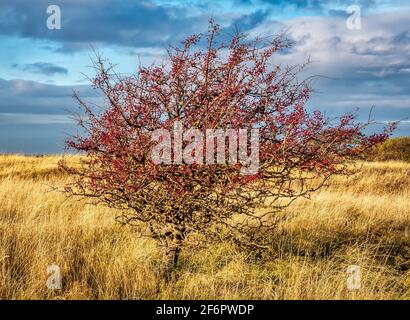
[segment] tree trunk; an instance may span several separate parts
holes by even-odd
[[[164,277],[165,280],[168,281],[171,279],[172,273],[178,261],[179,255],[181,250],[181,246],[180,243],[173,241],[166,246],[164,250],[162,269],[162,273]]]

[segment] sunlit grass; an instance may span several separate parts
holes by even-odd
[[[311,200],[299,200],[286,210],[291,219],[283,222],[273,235],[276,254],[270,255],[240,250],[228,243],[221,243],[199,251],[185,250],[177,267],[175,280],[165,284],[159,277],[156,271],[161,260],[161,252],[153,240],[140,237],[130,226],[122,226],[114,221],[115,212],[106,208],[89,205],[82,201],[66,200],[62,194],[52,190],[51,186],[62,185],[70,179],[56,167],[60,157],[30,157],[7,155],[0,158],[0,298],[7,299],[200,299],[410,299],[410,164],[398,162],[380,163],[365,163],[360,173],[350,179],[335,178],[329,187],[315,194]],[[62,274],[62,289],[53,291],[46,288],[47,265],[58,264]],[[349,290],[346,285],[348,275],[346,271],[349,265],[358,265],[362,273],[361,289]]]

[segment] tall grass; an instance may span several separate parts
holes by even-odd
[[[310,200],[297,201],[287,209],[286,215],[291,217],[283,222],[272,236],[275,240],[275,254],[269,256],[261,252],[250,252],[239,250],[228,243],[221,243],[199,251],[185,250],[177,267],[175,280],[165,284],[155,273],[161,260],[161,251],[151,239],[143,238],[130,226],[121,226],[114,221],[115,213],[111,210],[71,199],[67,201],[63,195],[52,190],[51,185],[62,185],[70,179],[57,169],[58,157],[29,157],[10,155],[0,157],[0,299],[410,299],[410,164],[398,162],[364,164],[362,172],[349,179],[335,178],[329,187],[320,191]],[[55,263],[61,268],[62,290],[51,290],[46,288],[47,266]],[[346,286],[348,265],[358,265],[361,271],[360,289],[352,290]]]

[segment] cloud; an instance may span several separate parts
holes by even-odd
[[[342,17],[311,16],[294,18],[279,22],[265,21],[248,32],[251,36],[275,34],[278,29],[288,30],[288,35],[295,43],[294,47],[282,55],[276,57],[275,63],[288,64],[303,63],[310,57],[313,62],[300,77],[320,75],[313,84],[317,92],[312,94],[312,98],[309,103],[310,109],[319,109],[333,116],[360,108],[358,114],[362,120],[367,119],[367,114],[372,106],[376,107],[375,115],[377,120],[396,120],[410,117],[410,76],[410,40],[409,33],[410,23],[408,19],[410,10],[404,10],[362,16],[362,30],[349,30],[346,26],[346,19]]]
[[[235,19],[231,22],[231,26],[238,26],[241,31],[243,32],[250,29],[254,28],[260,24],[262,24],[270,14],[271,12],[267,10],[258,10],[254,12],[249,14],[245,14]]]
[[[359,5],[363,8],[368,8],[377,6],[382,1],[378,0],[358,0],[354,1],[348,0],[296,0],[292,1],[286,0],[236,0],[236,2],[241,3],[245,5],[249,5],[266,4],[272,7],[277,8],[293,7],[298,10],[306,10],[311,12],[332,13],[337,15],[341,13],[346,11],[340,10],[340,7],[344,9],[353,4]],[[402,2],[400,1],[394,0],[391,2]]]
[[[78,91],[85,100],[95,103],[101,104],[101,99],[90,86],[61,86],[45,84],[37,82],[18,79],[12,80],[5,80],[0,78],[0,152],[25,153],[61,153],[64,149],[64,142],[70,135],[74,134],[78,131],[78,127],[72,121],[69,111],[73,112],[80,111],[76,102],[72,97],[72,90]]]
[[[28,114],[22,113],[24,114],[18,113],[0,113],[0,125],[8,124],[6,125],[15,124],[13,125],[27,124],[35,124],[39,125],[54,124],[74,124],[73,120],[67,115],[55,114]]]
[[[3,76],[9,80],[0,79],[0,150],[49,150],[51,143],[61,142],[63,138],[55,135],[61,126],[74,126],[67,122],[67,110],[78,111],[77,104],[72,97],[72,90],[77,90],[84,99],[101,105],[101,99],[89,85],[66,86],[42,83],[50,79],[76,83],[75,74],[83,71],[88,62],[78,51],[90,49],[90,43],[104,55],[111,50],[110,59],[122,66],[122,72],[131,72],[132,59],[138,56],[145,58],[144,63],[161,60],[168,44],[175,44],[189,34],[206,31],[210,16],[223,26],[223,35],[232,34],[234,25],[251,36],[272,36],[286,29],[295,46],[274,57],[274,63],[292,64],[305,62],[309,57],[314,61],[301,76],[321,75],[313,85],[317,89],[309,103],[309,108],[325,111],[330,117],[360,108],[357,114],[363,120],[367,120],[369,109],[375,105],[374,117],[378,122],[410,118],[410,29],[408,0],[341,1],[307,0],[236,0],[207,3],[200,0],[185,2],[174,0],[53,0],[52,4],[60,5],[62,16],[62,30],[48,30],[46,26],[48,0],[0,0],[0,36],[13,39],[8,43],[9,49],[2,57],[6,67]],[[362,9],[362,30],[348,30],[346,26],[346,7],[353,3],[359,3]],[[409,122],[404,122],[401,126],[406,134],[410,134]],[[43,81],[39,82],[10,78],[25,77]],[[34,50],[37,46],[48,47],[42,51]],[[67,74],[63,79],[50,77]],[[29,140],[35,136],[37,142],[33,143]],[[60,54],[74,54],[68,57]],[[16,69],[9,68],[13,63]],[[69,66],[70,72],[63,66]]]
[[[5,80],[0,78],[0,95],[3,99],[0,99],[0,113],[16,113],[39,114],[67,114],[67,110],[76,111],[78,110],[76,101],[72,98],[73,90],[77,91],[83,98],[96,103],[100,102],[100,98],[94,90],[89,85],[63,86],[53,85],[19,79],[11,80]]]
[[[238,25],[241,30],[247,30],[256,26],[267,20],[271,14],[277,14],[287,8],[293,8],[296,14],[313,14],[337,16],[345,16],[347,7],[353,3],[349,0],[297,0],[292,2],[285,0],[235,0],[207,5],[200,1],[190,1],[188,6],[183,1],[127,0],[56,0],[52,3],[61,7],[61,30],[48,30],[46,24],[48,16],[46,11],[51,2],[47,0],[28,1],[24,0],[1,0],[0,5],[0,34],[36,39],[51,40],[60,44],[57,52],[71,53],[89,48],[91,43],[96,46],[100,44],[111,44],[134,47],[163,47],[176,42],[191,34],[206,30],[207,21],[212,16],[218,21],[225,21],[224,25]],[[360,5],[362,9],[386,6],[386,0],[362,0],[354,2]],[[396,0],[388,2],[391,7],[395,4],[403,6],[404,0]],[[238,3],[245,7],[235,8]]]
[[[22,71],[29,72],[37,74],[41,74],[51,76],[58,74],[66,75],[68,74],[68,70],[66,68],[55,65],[51,63],[41,62],[35,62],[37,63],[25,64],[21,65],[17,64],[13,64],[13,67],[21,69]]]
[[[46,10],[50,3],[46,0],[31,1],[19,0],[1,0],[0,5],[0,34],[15,35],[22,37],[51,40],[63,43],[61,50],[79,50],[91,43],[105,43],[132,46],[159,46],[163,45],[197,31],[197,25],[205,26],[208,18],[199,16],[191,17],[187,9],[175,6],[162,6],[146,1],[120,0],[104,0],[100,1],[94,0],[85,1],[75,0],[70,1],[58,0],[53,1],[53,5],[58,5],[61,9],[61,30],[49,30],[46,25],[48,16]]]

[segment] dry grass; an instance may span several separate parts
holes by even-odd
[[[57,168],[58,157],[27,157],[13,156],[0,156],[0,299],[306,299],[410,299],[410,164],[396,162],[365,164],[362,173],[348,180],[336,178],[329,187],[316,194],[312,199],[297,202],[287,211],[294,218],[287,220],[273,235],[277,248],[275,256],[266,256],[262,253],[238,250],[227,243],[222,243],[201,251],[184,251],[178,267],[176,280],[165,285],[156,275],[161,253],[153,241],[139,237],[130,227],[117,225],[112,211],[73,200],[66,201],[60,193],[50,191],[49,185],[61,185],[68,179]],[[63,289],[54,291],[46,288],[46,267],[52,263],[61,267]],[[362,273],[360,290],[349,290],[346,285],[348,275],[346,271],[349,265],[359,265]]]

